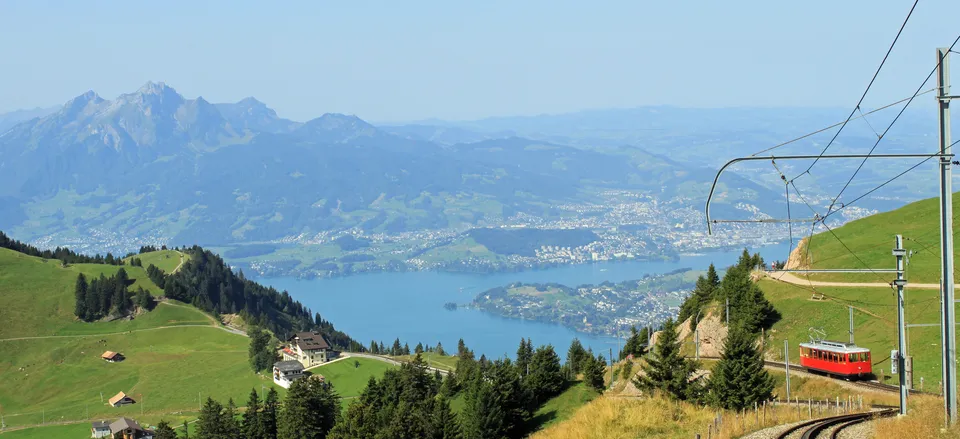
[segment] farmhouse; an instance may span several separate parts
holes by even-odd
[[[289,340],[289,345],[282,350],[283,361],[298,361],[306,368],[329,361],[335,354],[325,339],[317,332],[300,332],[293,335]]]
[[[304,373],[304,367],[299,361],[293,360],[276,362],[273,367],[273,379],[276,384],[284,388],[289,388],[292,382],[305,376]]]
[[[101,356],[101,358],[108,362],[118,362],[124,360],[124,356],[119,353],[111,351],[105,351]]]
[[[109,428],[113,437],[121,439],[153,439],[155,432],[144,429],[135,421],[131,419],[123,417],[110,424]]]
[[[113,397],[109,399],[109,404],[114,407],[119,407],[122,405],[130,404],[134,404],[136,400],[134,400],[128,396],[123,392],[119,392],[118,394]]]
[[[107,437],[111,436],[110,424],[105,421],[96,421],[91,424],[91,438],[100,438]]]

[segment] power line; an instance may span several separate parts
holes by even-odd
[[[917,89],[911,98],[909,99],[896,116],[878,138],[867,154],[868,157],[864,157],[861,163],[845,184],[839,193],[833,199],[827,211],[828,216],[836,202],[858,174],[865,164],[869,157],[877,147],[884,137],[898,120],[913,101],[918,96],[925,85],[938,70],[939,62],[927,76],[923,82]],[[960,40],[960,34],[950,47],[950,51]]]
[[[893,177],[873,188],[849,202],[842,203],[840,207],[834,210],[830,210],[822,219],[824,220],[837,213],[890,183],[916,168],[922,165],[931,159],[940,155],[939,150],[935,153],[933,153],[929,156]],[[951,143],[951,147],[959,143],[960,143],[960,140]]]
[[[904,29],[919,1],[915,0],[906,17],[881,62],[860,98],[857,104],[845,121],[840,127],[828,144],[824,147],[819,156],[806,170],[791,180],[791,181],[804,174],[808,173],[812,168],[826,152],[834,142],[854,115],[860,108],[867,94],[878,76]]]
[[[844,124],[847,121],[843,121],[803,135],[799,137],[789,140],[773,146],[757,152],[750,155],[751,158],[796,142],[839,126]],[[864,113],[860,116],[855,117],[849,120],[856,120],[872,114],[886,109],[907,101],[913,97],[908,97]],[[932,88],[922,92],[918,96],[933,92],[937,90],[937,88]]]

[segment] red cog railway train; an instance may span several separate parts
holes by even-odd
[[[870,350],[851,343],[847,343],[823,340],[810,343],[800,343],[800,365],[808,370],[850,379],[854,379],[872,375],[871,358]]]

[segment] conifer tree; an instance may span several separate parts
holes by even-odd
[[[424,348],[422,344],[418,342],[418,343],[415,348],[414,351],[415,354],[421,354],[424,352]]]
[[[332,384],[322,382],[317,379],[310,378],[297,380],[292,383],[286,397],[278,418],[277,435],[278,439],[324,439],[334,426],[340,413],[340,397],[334,392]]]
[[[578,338],[574,338],[572,341],[567,353],[566,364],[569,367],[573,374],[577,374],[583,372],[583,363],[586,359],[589,356]]]
[[[773,391],[773,380],[765,369],[762,354],[756,344],[756,339],[754,335],[741,326],[734,326],[729,332],[723,346],[723,352],[720,359],[714,368],[709,383],[709,400],[714,406],[726,409],[739,410],[770,399]]]
[[[261,403],[256,389],[252,389],[250,396],[248,400],[246,410],[243,415],[242,426],[242,437],[246,439],[263,439],[263,434],[260,429],[261,427],[261,422],[259,418],[261,410]]]
[[[603,356],[599,355],[598,357],[588,356],[583,360],[583,366],[584,382],[597,390],[602,392],[605,387],[604,379],[606,363]]]
[[[647,359],[646,364],[642,367],[643,373],[634,380],[634,384],[639,388],[649,391],[659,391],[670,397],[681,400],[685,400],[691,397],[693,388],[688,380],[696,369],[696,363],[681,356],[680,351],[680,344],[676,330],[676,324],[672,319],[668,319],[659,333],[657,341],[651,355]]]
[[[395,356],[397,356],[402,355],[403,349],[401,344],[400,343],[399,338],[397,338],[394,342],[391,350],[390,355]]]
[[[428,439],[461,439],[461,430],[459,421],[451,408],[449,401],[444,396],[438,396],[434,404],[433,411],[431,414],[431,433]]]
[[[465,406],[463,411],[462,426],[464,439],[482,439],[503,438],[507,437],[504,426],[505,420],[505,415],[495,392],[490,383],[481,380],[476,382],[467,392],[465,399]]]
[[[524,378],[524,382],[538,399],[538,403],[543,402],[547,399],[560,393],[565,383],[560,364],[560,360],[552,345],[548,345],[538,347],[531,358],[530,371]]]
[[[438,355],[442,356],[446,356],[446,353],[444,349],[443,348],[442,343],[438,342],[435,350]]]
[[[241,427],[237,417],[237,408],[232,398],[230,398],[223,414],[223,430],[226,438],[241,438]]]
[[[87,313],[86,309],[87,301],[87,295],[88,285],[85,277],[81,272],[77,278],[75,288],[75,315],[83,320]]]
[[[264,401],[262,410],[258,417],[259,429],[262,439],[277,439],[277,417],[279,406],[279,396],[275,389],[271,387]]]
[[[154,439],[177,439],[176,433],[169,425],[166,421],[161,420],[157,425],[155,432]]]
[[[516,366],[519,372],[522,377],[527,375],[529,367],[533,354],[532,348],[527,343],[527,339],[522,338],[516,354]]]
[[[236,439],[233,437],[227,436],[224,421],[224,408],[220,403],[208,397],[201,410],[196,425],[195,437],[198,439]]]
[[[404,345],[402,351],[402,355],[410,355],[411,353],[410,349],[407,343],[404,343]]]

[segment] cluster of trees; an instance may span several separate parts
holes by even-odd
[[[105,257],[98,254],[93,256],[89,256],[77,253],[65,247],[57,247],[53,250],[41,250],[35,247],[9,237],[0,230],[0,248],[5,248],[32,256],[39,257],[45,259],[57,259],[61,261],[65,264],[84,263],[93,263],[113,265],[124,265],[123,259],[114,257],[111,253],[107,253]]]
[[[585,349],[576,337],[571,343],[564,367],[570,374],[575,375],[582,374],[584,382],[599,391],[601,391],[605,388],[604,377],[606,362],[602,354],[595,356],[593,354],[592,349]]]
[[[250,342],[248,353],[251,366],[254,372],[268,371],[278,359],[277,350],[277,340],[273,338],[269,332],[263,330],[257,326],[251,326],[247,332]]]
[[[255,389],[252,390],[245,411],[240,416],[232,398],[226,406],[210,398],[204,403],[192,434],[184,424],[183,437],[198,439],[319,439],[326,438],[340,417],[340,398],[331,384],[312,378],[294,381],[282,403],[273,387],[262,400]],[[161,422],[156,430],[158,439],[174,439],[173,431],[165,422]]]
[[[83,321],[95,321],[110,315],[122,316],[132,311],[134,306],[149,310],[153,308],[153,300],[149,293],[139,287],[132,301],[127,286],[132,283],[124,269],[120,268],[115,275],[108,278],[102,274],[88,283],[86,276],[82,273],[78,275],[75,286],[75,315]]]
[[[665,324],[643,368],[643,373],[633,380],[638,388],[661,394],[676,399],[708,404],[718,408],[738,410],[772,399],[774,386],[772,378],[764,368],[762,353],[758,347],[756,335],[745,328],[743,324],[732,326],[724,343],[722,356],[714,367],[709,379],[694,378],[693,374],[699,366],[697,362],[681,356],[676,324],[671,318]]]
[[[781,316],[765,297],[761,289],[751,278],[751,271],[764,266],[763,257],[756,253],[751,255],[745,248],[736,265],[729,267],[721,281],[712,263],[706,275],[699,278],[694,290],[682,304],[678,320],[683,321],[691,317],[691,328],[695,328],[697,322],[693,321],[709,305],[713,303],[718,305],[722,319],[726,319],[726,304],[729,300],[730,326],[743,326],[745,330],[751,333],[759,332],[761,328],[770,328]]]
[[[745,249],[737,264],[729,268],[721,281],[712,265],[707,274],[699,279],[695,290],[683,305],[679,318],[695,317],[697,312],[713,301],[723,304],[728,298],[730,302],[730,323],[721,358],[715,366],[708,380],[694,378],[693,374],[699,364],[681,355],[676,322],[671,319],[665,323],[643,368],[643,372],[633,381],[637,387],[681,400],[690,400],[726,409],[742,409],[773,398],[773,380],[765,370],[758,336],[759,330],[774,323],[779,315],[750,276],[751,271],[763,265],[763,261],[758,254],[750,255]]]
[[[138,254],[141,254],[163,250],[167,250],[167,246],[163,245],[159,248],[155,246],[149,245],[145,245],[147,246],[141,246],[139,249]]]
[[[425,345],[420,341],[412,351],[407,343],[401,344],[398,337],[389,348],[382,341],[378,342],[372,339],[367,349],[368,352],[379,355],[397,356],[406,355],[428,353],[436,353],[439,355],[446,355],[446,352],[443,348],[442,343],[438,342],[436,346]]]
[[[191,256],[175,274],[163,274],[160,270],[148,268],[148,276],[163,288],[166,297],[190,303],[200,309],[217,314],[240,314],[248,324],[259,326],[285,339],[294,332],[317,329],[332,346],[357,352],[365,351],[364,347],[328,322],[294,299],[286,291],[282,293],[244,278],[242,271],[235,275],[221,257],[196,246],[181,250]]]
[[[631,333],[625,342],[623,347],[620,352],[619,359],[623,360],[630,356],[635,357],[643,356],[647,352],[648,342],[650,331],[648,327],[644,327],[638,331],[636,326],[631,326]]]

